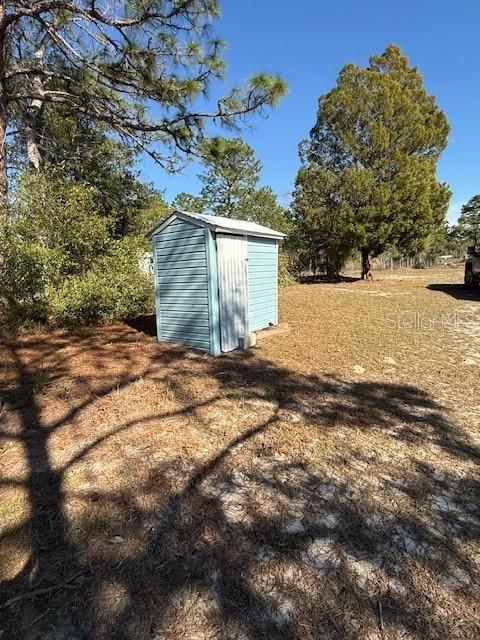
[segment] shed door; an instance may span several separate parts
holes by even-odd
[[[247,237],[227,234],[217,234],[216,238],[217,246],[218,274],[221,348],[223,352],[231,351],[239,346],[239,338],[248,334],[247,256]]]

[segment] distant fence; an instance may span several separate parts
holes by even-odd
[[[389,256],[379,258],[374,262],[374,267],[378,269],[387,269],[392,270],[406,268],[433,268],[438,264],[438,260],[436,258],[402,257],[395,257]]]
[[[394,270],[406,268],[424,269],[428,269],[440,266],[445,266],[453,264],[460,264],[461,259],[449,255],[448,259],[440,257],[405,257],[381,256],[371,260],[373,270]],[[355,260],[350,260],[346,263],[345,267],[346,271],[359,270],[359,259]]]

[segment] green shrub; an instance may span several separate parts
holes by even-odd
[[[72,276],[66,279],[61,287],[52,292],[52,314],[57,323],[69,326],[78,326],[82,324],[90,324],[112,318],[112,310],[114,306],[113,291],[109,287],[104,275],[91,270],[84,277]]]
[[[132,317],[151,312],[153,307],[153,279],[139,270],[139,257],[144,250],[142,242],[134,238],[126,238],[112,242],[109,253],[100,260],[94,269],[90,270],[83,277],[73,276],[66,279],[62,287],[55,291],[52,304],[54,317],[58,323],[72,326],[117,320]]]
[[[18,235],[14,228],[6,228],[0,235],[1,250],[2,256],[0,262],[0,298],[3,322],[9,324],[11,328],[19,325],[26,320],[36,321],[45,321],[48,315],[48,288],[54,282],[58,282],[61,257],[58,253],[43,246],[35,240],[25,239]]]
[[[62,257],[62,272],[66,276],[84,273],[93,266],[98,256],[108,250],[109,238],[108,229],[109,219],[100,215],[94,193],[91,188],[84,184],[71,182],[49,173],[26,172],[22,176],[15,194],[14,216],[16,230],[22,237],[36,240]]]
[[[110,220],[99,213],[97,194],[85,184],[72,182],[50,173],[25,172],[17,183],[11,221],[1,233],[0,266],[0,308],[4,329],[9,332],[26,323],[50,321],[58,325],[78,326],[130,317],[151,311],[153,303],[153,282],[139,270],[139,259],[146,249],[144,238],[128,236],[116,241],[109,234]]]
[[[115,302],[113,318],[117,319],[132,317],[151,312],[153,308],[153,278],[139,270],[139,262],[147,247],[151,247],[142,239],[132,236],[128,236],[120,240],[113,241],[110,246],[108,254],[99,261],[99,268],[104,275],[114,292]]]

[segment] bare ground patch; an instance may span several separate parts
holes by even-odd
[[[475,300],[465,300],[440,287],[460,281],[460,272],[442,270],[378,276],[373,282],[292,286],[282,291],[281,315],[291,332],[265,339],[256,350],[215,359],[188,350],[156,344],[151,338],[124,325],[100,329],[89,335],[56,334],[27,336],[1,343],[2,409],[0,416],[0,628],[7,638],[81,639],[86,638],[391,639],[477,638],[479,634],[479,458],[480,394],[478,370],[465,362],[477,348],[470,332],[448,323],[407,328],[398,320],[419,312],[426,318],[468,313],[474,327],[479,315]]]

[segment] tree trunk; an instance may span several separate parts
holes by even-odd
[[[327,257],[326,262],[326,266],[327,276],[332,278],[337,278],[340,274],[340,262],[337,260],[339,259]]]
[[[40,171],[42,164],[42,157],[38,142],[38,133],[41,125],[42,113],[44,102],[41,98],[36,98],[31,101],[26,114],[24,135],[26,139],[27,155],[30,164],[36,171]],[[33,76],[32,85],[34,92],[40,96],[44,96],[44,88],[41,76]],[[45,54],[45,45],[43,40],[33,54],[33,58],[38,62],[38,66],[41,68]]]
[[[8,189],[7,166],[6,136],[7,130],[7,114],[5,88],[5,40],[6,36],[5,27],[5,2],[0,0],[0,224],[6,223],[8,216]]]
[[[0,87],[0,225],[6,222],[8,218],[8,190],[7,167],[6,140],[6,134],[7,124],[6,111],[2,97],[2,92]]]
[[[371,267],[369,259],[369,250],[365,248],[361,250],[361,261],[362,259],[361,275],[362,279],[367,279],[371,278]]]

